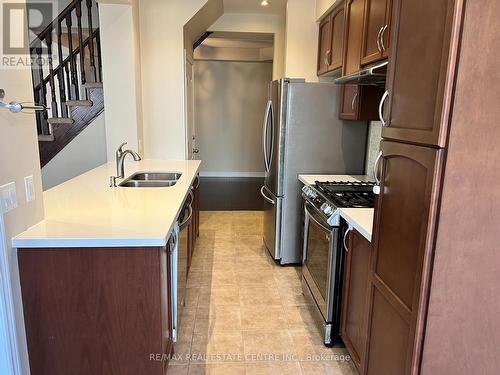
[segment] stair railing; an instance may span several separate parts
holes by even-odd
[[[92,25],[98,24],[97,0],[73,0],[37,37],[30,45],[30,51],[33,63],[32,68],[34,97],[35,102],[50,108],[50,118],[48,110],[36,112],[38,134],[42,136],[50,136],[52,132],[49,119],[62,117],[67,118],[69,113],[66,103],[69,100],[88,100],[85,83],[102,82],[102,65],[101,61],[99,28]],[[58,55],[54,60],[54,53]],[[55,43],[57,48],[53,49]]]

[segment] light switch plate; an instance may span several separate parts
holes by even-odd
[[[0,199],[2,212],[5,213],[17,208],[18,204],[17,202],[16,187],[14,182],[13,182],[0,186]]]
[[[24,179],[25,191],[25,198],[27,203],[35,200],[35,190],[33,177],[31,174],[30,176],[26,176]]]

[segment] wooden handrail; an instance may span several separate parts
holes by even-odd
[[[45,35],[52,31],[56,29],[58,23],[63,21],[69,13],[76,9],[76,4],[83,0],[73,0],[60,14],[37,35],[37,39],[34,40],[30,45],[31,48],[36,47],[36,43],[38,43],[45,39]]]

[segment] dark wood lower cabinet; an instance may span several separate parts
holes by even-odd
[[[199,191],[200,181],[199,176],[197,176],[192,187],[193,195],[193,200],[192,204],[193,214],[191,223],[188,228],[188,273],[190,268],[192,258],[194,254],[195,247],[197,238],[199,237],[200,205],[200,200]]]
[[[428,298],[428,292],[439,188],[444,150],[392,142],[382,141],[381,146],[382,155],[381,170],[381,192],[377,201],[373,245],[373,256],[369,281],[369,302],[368,335],[363,372],[370,375],[398,375],[418,373],[423,335],[425,311]]]
[[[361,366],[364,355],[366,340],[367,293],[368,287],[368,278],[370,269],[371,249],[371,243],[355,230],[351,230],[348,235],[347,248],[344,266],[344,280],[342,306],[341,331],[341,337],[349,352],[354,363],[359,370]]]
[[[45,249],[18,249],[19,268],[31,375],[66,375],[70,374],[93,375],[164,375],[168,362],[161,356],[172,353],[172,338],[170,290],[170,261],[166,248],[49,248]]]

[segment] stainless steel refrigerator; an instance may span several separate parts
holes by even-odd
[[[263,148],[266,177],[261,193],[266,202],[264,217],[264,243],[273,258],[283,264],[302,263],[301,222],[302,208],[301,195],[301,184],[298,179],[298,174],[363,174],[364,170],[367,134],[368,126],[366,122],[345,121],[339,120],[339,106],[340,86],[332,83],[307,83],[302,79],[283,79],[274,81],[269,84],[269,98],[265,111],[263,127]]]

